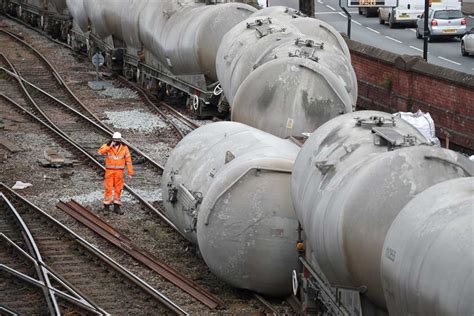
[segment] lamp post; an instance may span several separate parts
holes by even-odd
[[[423,41],[424,39],[423,46],[423,58],[426,62],[427,61],[428,49],[428,38],[429,34],[428,25],[428,19],[430,2],[429,0],[425,0],[424,9],[424,24]]]

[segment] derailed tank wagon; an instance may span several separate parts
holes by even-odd
[[[382,255],[387,252],[384,242],[391,226],[407,203],[427,189],[437,184],[454,179],[472,176],[474,172],[473,163],[459,153],[429,145],[422,135],[410,125],[386,113],[371,111],[360,111],[338,117],[328,122],[315,131],[304,145],[296,160],[292,178],[292,195],[293,203],[303,230],[305,253],[301,258],[304,267],[300,275],[295,274],[294,284],[317,284],[320,288],[308,286],[303,288],[295,287],[295,292],[299,293],[306,308],[314,307],[314,303],[310,298],[323,291],[328,292],[334,308],[350,306],[349,301],[354,302],[354,297],[360,300],[358,307],[365,314],[388,311],[397,315],[394,300],[386,295],[390,290],[384,292],[384,283],[389,283],[392,287],[403,280],[388,278],[382,268]],[[452,298],[473,295],[472,289],[459,286]],[[466,277],[474,273],[474,266],[461,263],[458,267]],[[442,315],[446,304],[451,305],[453,300],[447,299],[433,310]],[[432,243],[428,238],[418,244],[417,249],[428,249]],[[411,267],[411,257],[403,256],[405,267]],[[402,225],[397,225],[397,232],[403,236],[404,232]],[[403,251],[400,247],[395,252],[407,251],[411,245],[407,242]],[[348,294],[353,299],[345,301],[340,297]],[[464,231],[462,239],[472,237]],[[351,308],[340,308],[350,314]],[[452,197],[446,196],[446,201],[453,201]],[[445,224],[443,220],[436,225]],[[439,266],[433,270],[441,270]],[[444,264],[444,259],[438,263]],[[389,257],[396,256],[389,253]]]
[[[297,222],[290,197],[290,182],[293,163],[299,150],[298,146],[292,142],[236,122],[220,122],[203,126],[187,135],[172,152],[166,164],[162,182],[163,202],[170,219],[192,243],[197,245],[204,260],[214,274],[234,286],[273,296],[288,296],[291,291],[291,271],[296,268],[297,259],[295,255],[294,244],[297,238]]]

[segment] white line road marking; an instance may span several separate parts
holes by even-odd
[[[455,64],[459,66],[461,66],[461,63],[456,62],[449,59],[445,58],[441,56],[439,56],[437,57],[448,62]]]
[[[416,34],[416,30],[411,28],[407,28],[404,30],[415,32]]]
[[[336,11],[335,8],[334,8],[331,6],[326,4],[326,7],[333,11]]]
[[[423,50],[413,46],[408,46],[411,48],[418,51],[423,52]]]
[[[393,41],[398,43],[402,43],[402,41],[396,39],[388,36],[385,36],[385,38],[386,38]]]
[[[318,3],[323,4],[323,1],[319,0],[317,0]]]
[[[342,12],[330,11],[325,11],[323,12],[315,12],[315,15],[332,15],[337,14],[343,16],[344,18],[348,17],[343,13]],[[356,12],[350,12],[351,14],[354,13],[358,13]]]
[[[375,33],[380,34],[380,32],[369,27],[366,27],[367,29]]]
[[[352,22],[360,26],[361,26],[361,23],[355,20],[351,20]]]
[[[341,14],[341,12],[327,11],[323,12],[315,12],[315,15],[328,15]]]

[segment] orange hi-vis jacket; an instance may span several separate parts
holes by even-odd
[[[129,176],[133,174],[133,170],[130,152],[127,145],[120,144],[118,148],[110,146],[107,144],[103,144],[97,152],[102,155],[106,155],[105,166],[106,170],[124,170],[126,165]]]

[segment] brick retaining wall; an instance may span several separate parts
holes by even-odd
[[[419,108],[424,112],[429,112],[435,122],[437,136],[444,142],[449,138],[450,146],[462,149],[470,154],[474,154],[474,76],[423,62],[422,57],[395,54],[370,46],[346,39],[351,51],[353,65],[358,78],[359,92],[357,108],[384,111],[392,113],[400,111],[416,112]]]

